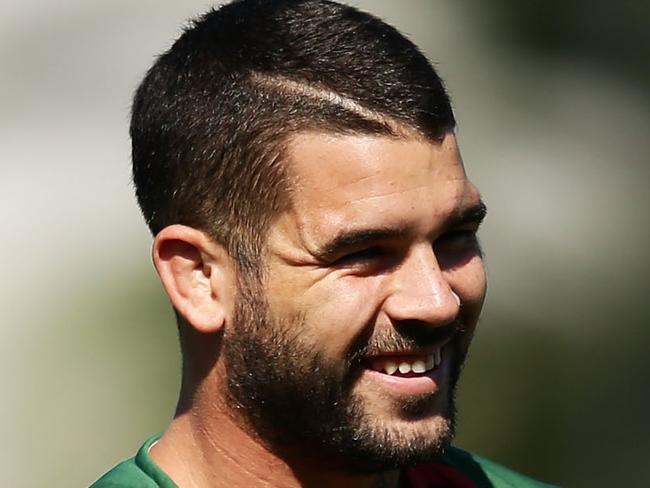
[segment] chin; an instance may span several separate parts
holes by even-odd
[[[367,431],[358,433],[357,438],[357,444],[352,451],[348,450],[344,466],[348,471],[358,473],[373,473],[413,466],[434,462],[439,455],[449,444],[453,436],[453,421],[439,416],[414,422],[394,421],[389,425],[378,422]]]
[[[383,409],[378,407],[388,399],[373,401],[368,396],[361,400],[357,395],[356,406],[356,425],[354,429],[354,445],[342,450],[345,454],[343,465],[346,471],[360,473],[379,472],[433,462],[437,457],[449,444],[454,436],[455,425],[454,399],[446,395],[429,396],[393,402],[392,408]]]

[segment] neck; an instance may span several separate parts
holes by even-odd
[[[335,486],[339,488],[357,487],[366,488],[397,488],[399,481],[398,471],[356,476],[315,465],[302,459],[284,459],[273,453],[257,439],[249,434],[227,409],[225,402],[216,400],[221,397],[213,390],[207,398],[211,401],[201,401],[203,395],[197,394],[191,404],[176,416],[164,434],[151,450],[151,456],[156,462],[180,488],[206,488],[263,486],[288,488],[299,487],[317,488]]]

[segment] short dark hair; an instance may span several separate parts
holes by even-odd
[[[337,133],[377,134],[398,137],[401,127],[435,141],[456,125],[450,103],[440,78],[420,50],[399,32],[376,17],[347,6],[324,0],[239,0],[212,10],[190,24],[171,48],[157,59],[138,89],[134,100],[130,132],[132,140],[133,177],[139,204],[152,233],[156,234],[165,226],[177,223],[199,228],[224,245],[241,266],[255,266],[271,219],[290,204],[290,188],[284,162],[284,144],[290,135],[306,130],[320,130]]]

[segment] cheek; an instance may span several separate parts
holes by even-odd
[[[343,277],[329,282],[321,283],[304,294],[297,306],[302,307],[304,314],[304,338],[319,349],[326,357],[339,359],[349,348],[361,334],[368,331],[368,327],[373,324],[379,307],[379,279],[375,279],[351,277]]]
[[[451,287],[459,296],[463,304],[463,316],[467,326],[474,327],[480,313],[486,293],[487,285],[487,280],[483,261],[480,257],[476,256],[462,266],[454,269],[445,271],[445,278]]]
[[[482,307],[486,292],[487,286],[487,282],[485,270],[482,259],[477,256],[461,267],[445,272],[445,277],[452,288],[459,296],[463,305],[461,309],[460,318],[466,329],[466,332],[461,340],[461,344],[462,354],[466,354],[472,340]]]

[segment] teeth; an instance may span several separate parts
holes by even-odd
[[[441,363],[441,349],[437,349],[432,353],[426,356],[422,359],[418,359],[411,362],[404,362],[398,363],[394,361],[376,359],[373,363],[373,369],[384,372],[389,375],[393,375],[398,371],[402,374],[406,374],[411,372],[421,374],[433,369]]]
[[[403,362],[399,365],[399,369],[400,373],[405,374],[410,372],[411,370],[411,366],[409,363]]]
[[[429,354],[431,355],[427,355],[425,364],[426,370],[430,370],[434,368],[435,366],[435,361],[434,354]]]
[[[397,370],[398,368],[397,364],[391,361],[387,361],[384,366],[384,369],[386,373],[390,375],[394,374]]]
[[[411,366],[411,370],[415,373],[423,373],[426,371],[426,367],[425,362],[421,360],[416,360]]]

